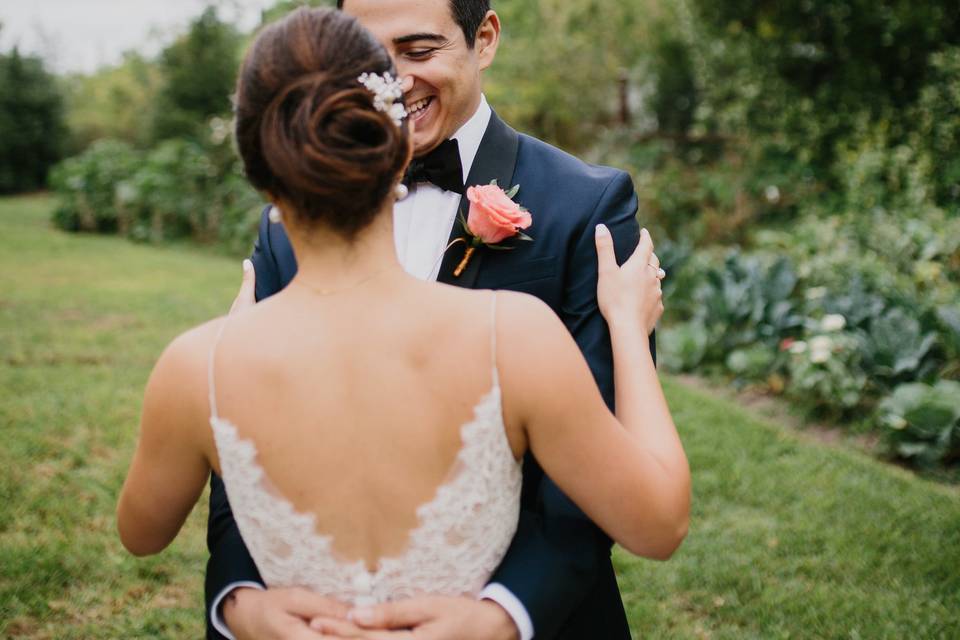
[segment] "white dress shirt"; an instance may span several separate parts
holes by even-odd
[[[430,183],[423,182],[411,186],[409,195],[394,205],[394,232],[396,248],[399,261],[410,274],[423,280],[436,280],[452,227],[455,223],[461,198],[460,194],[444,190]],[[482,96],[481,101],[475,114],[452,137],[458,144],[463,173],[462,179],[465,184],[493,111]]]
[[[419,183],[410,187],[408,196],[394,205],[394,236],[397,255],[402,266],[412,275],[423,280],[436,281],[451,231],[456,220],[461,198],[460,194],[443,190],[431,183]],[[492,115],[492,111],[483,95],[481,100],[476,112],[451,138],[457,140],[465,183]],[[521,640],[531,640],[534,635],[532,620],[523,604],[503,584],[491,583],[482,590],[478,597],[496,602],[510,615],[518,629]],[[236,640],[218,615],[224,597],[237,588],[248,587],[263,589],[263,585],[251,582],[231,583],[213,600],[211,614],[213,626],[223,635],[231,640]]]

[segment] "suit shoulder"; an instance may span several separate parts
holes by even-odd
[[[632,185],[629,174],[622,170],[606,166],[589,164],[573,155],[543,141],[525,134],[519,134],[520,144],[518,155],[521,162],[532,161],[537,167],[537,171],[552,178],[558,184],[565,184],[578,189],[590,188],[597,189],[605,189],[613,182],[617,181]]]

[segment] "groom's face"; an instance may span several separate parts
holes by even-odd
[[[479,104],[481,92],[481,71],[491,64],[496,48],[495,38],[492,46],[485,40],[479,38],[474,47],[468,46],[465,35],[451,13],[450,0],[345,0],[343,10],[357,18],[389,51],[401,76],[407,79],[406,101],[414,129],[413,143],[415,156],[425,154],[453,135],[474,113]]]

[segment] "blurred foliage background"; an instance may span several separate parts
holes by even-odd
[[[505,26],[504,40],[485,86],[492,105],[513,126],[598,163],[619,166],[631,172],[640,196],[640,222],[656,231],[658,251],[669,273],[667,329],[660,333],[665,366],[714,376],[788,397],[812,417],[880,435],[887,455],[924,469],[956,469],[960,453],[960,273],[960,15],[954,0],[913,3],[896,0],[493,0]],[[229,98],[242,52],[252,36],[223,21],[212,5],[155,59],[130,52],[120,64],[85,76],[56,77],[44,70],[43,61],[11,51],[0,54],[0,193],[51,187],[61,198],[54,222],[64,230],[117,233],[145,243],[188,238],[238,255],[249,252],[261,200],[245,183],[231,144]],[[279,17],[302,2],[283,1],[263,13],[263,23]]]

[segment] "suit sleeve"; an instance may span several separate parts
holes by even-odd
[[[251,556],[242,539],[230,506],[222,479],[216,475],[211,475],[207,543],[210,554],[205,579],[205,591],[207,626],[207,637],[219,640],[226,640],[213,626],[211,618],[213,602],[222,591],[233,584],[245,582],[264,584]],[[280,288],[281,281],[277,264],[272,252],[270,242],[270,226],[266,209],[262,215],[258,237],[251,257],[256,273],[256,297],[258,301],[276,293]]]
[[[551,640],[563,629],[565,617],[557,612],[573,613],[593,589],[601,564],[608,561],[612,541],[547,477],[543,477],[537,498],[539,513],[523,510],[517,534],[493,581],[501,583],[523,603],[533,623],[537,640]],[[599,310],[596,298],[598,272],[595,244],[595,225],[602,223],[610,228],[615,244],[618,261],[622,264],[632,253],[639,241],[639,226],[636,218],[637,198],[629,176],[619,171],[605,189],[568,258],[561,317],[583,353],[607,405],[614,410],[613,356],[608,327]]]

